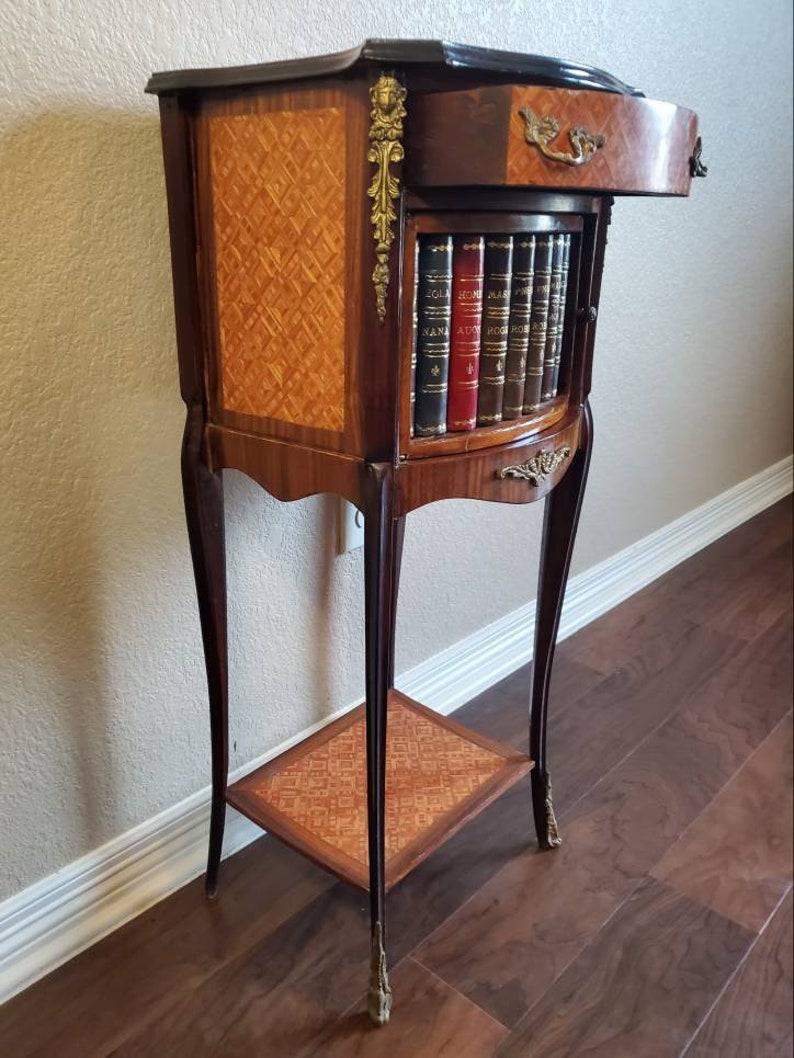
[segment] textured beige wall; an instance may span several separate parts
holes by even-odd
[[[351,5],[193,0],[30,0],[0,7],[0,347],[3,357],[0,657],[0,897],[6,896],[207,784],[207,724],[198,628],[180,498],[178,451],[183,415],[177,388],[164,196],[155,102],[141,93],[150,70],[264,60],[344,48],[367,36],[440,36],[493,46],[557,54],[602,66],[658,97],[684,103],[699,111],[711,173],[688,201],[621,200],[611,228],[595,372],[596,455],[575,562],[584,569],[783,456],[790,450],[790,0],[691,0],[623,5],[607,0],[526,3],[384,2]],[[325,497],[279,506],[238,475],[228,474],[234,764],[244,762],[356,696],[362,688],[362,554],[333,555],[333,502]],[[399,667],[405,669],[533,597],[539,509],[447,502],[414,514],[409,521],[400,622]]]

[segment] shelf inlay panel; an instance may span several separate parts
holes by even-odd
[[[386,836],[387,884],[393,884],[469,818],[530,768],[529,760],[511,749],[485,739],[392,691],[388,713],[388,749],[386,759]],[[366,797],[365,717],[362,706],[352,713],[230,788],[229,803],[348,880],[366,888],[368,867]]]

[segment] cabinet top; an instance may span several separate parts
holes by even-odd
[[[522,83],[592,90],[639,96],[643,93],[600,69],[549,57],[484,48],[437,40],[369,39],[356,48],[327,55],[236,67],[193,69],[154,73],[147,82],[146,93],[158,94],[202,89],[227,88],[328,76],[371,65],[389,64],[466,71],[498,80],[508,76]]]

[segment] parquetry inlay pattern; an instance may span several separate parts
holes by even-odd
[[[504,758],[419,714],[393,698],[389,703],[386,796],[386,853],[387,861],[481,786],[506,764]],[[363,716],[328,741],[261,780],[251,791],[301,826],[360,863],[368,865],[366,808],[365,724]]]
[[[690,183],[689,162],[697,131],[697,120],[695,114],[667,103],[603,92],[545,88],[540,86],[517,86],[513,87],[505,181],[511,184],[547,184],[570,187],[600,187],[686,194]],[[607,141],[588,163],[577,168],[544,158],[536,148],[527,144],[524,137],[525,123],[519,112],[525,105],[541,118],[552,115],[560,122],[560,135],[552,146],[563,151],[570,151],[568,132],[572,126],[583,125],[590,134],[603,134]]]
[[[342,108],[330,107],[322,109],[214,116],[209,121],[217,305],[221,363],[222,402],[227,410],[340,432],[344,428],[345,282],[345,116]]]

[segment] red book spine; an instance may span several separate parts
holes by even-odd
[[[467,235],[454,238],[451,334],[447,427],[448,431],[465,431],[475,429],[477,417],[479,363],[483,304],[484,260],[484,237]]]

